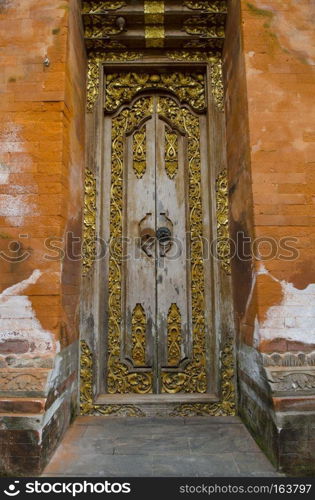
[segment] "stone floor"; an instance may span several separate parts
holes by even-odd
[[[208,476],[239,476],[274,477],[279,475],[261,451],[238,417],[140,418],[79,417],[68,431],[54,456],[42,476],[111,476],[132,477],[153,476],[157,477],[176,476],[187,477]]]

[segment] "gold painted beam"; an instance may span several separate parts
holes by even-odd
[[[164,23],[164,16],[165,8],[164,1],[153,1],[145,0],[144,5],[144,11],[145,33],[145,43],[147,48],[160,48],[164,47],[165,32]]]

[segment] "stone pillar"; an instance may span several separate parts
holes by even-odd
[[[0,267],[0,464],[0,471],[10,474],[36,474],[43,468],[77,409],[78,359],[78,304],[80,284],[80,244],[73,244],[70,238],[80,237],[83,192],[85,85],[86,66],[79,7],[80,1],[68,0],[56,3],[49,0],[2,0],[0,4],[0,90],[0,185],[1,192],[0,213]]]
[[[273,461],[286,471],[297,473],[307,473],[314,470],[315,446],[314,436],[315,386],[315,321],[314,202],[315,172],[314,87],[315,81],[314,20],[315,4],[307,0],[231,0],[224,59],[226,94],[227,144],[229,176],[232,238],[238,239],[238,254],[233,261],[233,280],[236,323],[239,334],[238,370],[240,394],[240,411],[258,441]]]

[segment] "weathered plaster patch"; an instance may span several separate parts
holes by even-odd
[[[280,303],[272,306],[266,311],[266,320],[259,322],[259,332],[260,340],[272,340],[282,338],[288,340],[301,342],[307,344],[315,344],[315,311],[314,307],[315,299],[315,284],[309,284],[305,289],[297,289],[294,285],[283,280],[279,280],[273,276],[268,272],[262,263],[257,274],[266,274],[281,286],[282,294],[282,299]]]
[[[256,1],[257,11],[268,13],[270,16],[271,25],[276,29],[278,39],[283,49],[295,54],[300,61],[311,65],[315,65],[315,47],[313,42],[314,30],[313,20],[315,13],[315,6],[313,2],[305,3],[288,0],[286,2],[286,9],[276,10],[269,4],[258,0]]]
[[[8,166],[2,163],[0,163],[0,184],[4,185],[9,183],[9,178],[10,170]]]
[[[38,319],[37,319],[30,300],[26,295],[19,295],[29,286],[36,283],[42,274],[41,270],[34,270],[30,277],[4,290],[0,295],[0,343],[19,341],[27,341],[30,347],[29,351],[32,356],[45,355],[53,356],[60,350],[59,346],[59,342],[56,342],[52,333],[48,331],[44,330]]]
[[[22,226],[24,223],[24,217],[28,215],[34,215],[36,212],[36,204],[30,203],[26,196],[20,195],[21,196],[15,195],[2,195],[0,202],[0,216],[5,217],[8,224],[14,226]],[[17,153],[26,153],[22,134],[22,126],[15,123],[8,123],[2,132],[0,146],[0,154]],[[0,164],[0,183],[5,184],[9,183],[10,166],[2,164]]]

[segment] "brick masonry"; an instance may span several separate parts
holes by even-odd
[[[256,243],[253,260],[242,257],[248,252],[250,243],[241,240],[238,257],[233,261],[233,271],[235,319],[239,337],[239,369],[240,411],[263,448],[279,467],[289,472],[305,474],[314,471],[314,457],[315,449],[310,430],[314,422],[315,368],[312,360],[315,343],[315,272],[313,252],[314,244],[314,177],[315,147],[314,122],[311,111],[313,107],[315,75],[314,28],[313,20],[315,12],[314,3],[308,0],[231,0],[224,60],[226,92],[227,152],[229,171],[231,233],[235,239],[239,231]]]
[[[0,247],[1,255],[0,294],[0,417],[1,449],[0,470],[8,474],[39,473],[55,449],[77,408],[78,360],[78,306],[80,283],[80,263],[65,252],[67,243],[66,234],[70,232],[77,237],[81,235],[82,201],[83,194],[85,90],[86,65],[79,8],[77,0],[67,0],[57,3],[46,0],[0,0],[0,51],[1,55],[0,98]],[[66,256],[62,261],[52,247],[57,245]]]

